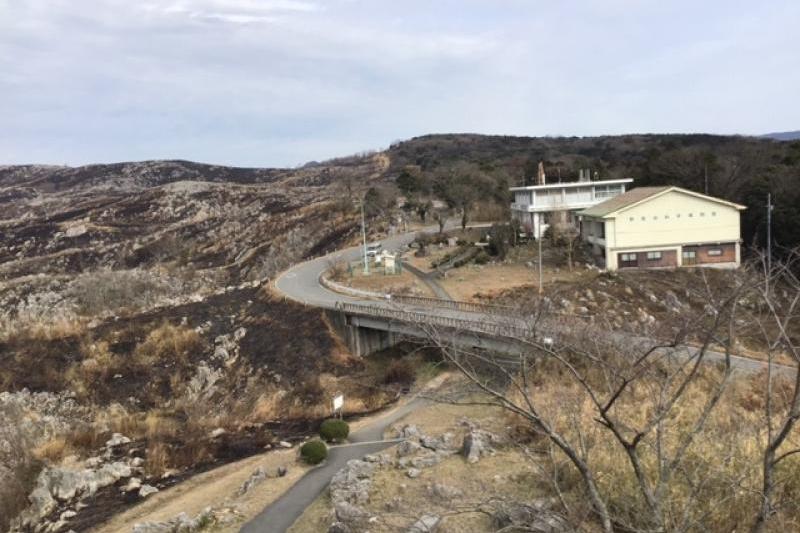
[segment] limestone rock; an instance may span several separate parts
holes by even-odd
[[[159,492],[159,489],[153,486],[147,484],[143,484],[139,490],[139,495],[141,498],[145,498],[150,495]]]
[[[372,482],[371,478],[377,466],[377,464],[357,459],[348,461],[346,466],[337,472],[333,477],[330,484],[330,494],[333,502],[345,502],[355,504],[359,504],[367,502],[369,498],[369,491]]]
[[[267,471],[263,467],[259,466],[258,468],[254,470],[248,478],[240,487],[237,491],[237,496],[241,496],[245,494],[250,491],[253,487],[259,484],[267,478]]]
[[[419,444],[411,440],[407,440],[400,443],[397,447],[396,453],[398,457],[404,457],[412,455],[418,452],[422,448]]]
[[[437,515],[424,515],[411,526],[407,531],[407,533],[432,533],[440,522],[440,517]]]
[[[487,431],[478,429],[473,429],[464,435],[462,448],[462,452],[469,463],[477,463],[481,456],[493,454],[494,450],[492,444],[498,440],[496,436]]]
[[[130,443],[131,439],[119,433],[114,433],[111,438],[105,443],[106,447],[111,448],[121,445]]]

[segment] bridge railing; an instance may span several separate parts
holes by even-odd
[[[408,311],[379,306],[359,304],[344,302],[337,302],[336,308],[347,313],[351,313],[371,317],[384,318],[421,326],[435,326],[501,337],[516,338],[525,338],[531,335],[530,329],[522,325],[471,320],[412,311]]]
[[[400,304],[442,308],[460,311],[511,316],[521,316],[522,312],[520,310],[510,306],[503,306],[472,302],[459,301],[417,296],[403,295],[392,295],[391,300]]]

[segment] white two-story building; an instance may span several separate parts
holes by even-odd
[[[545,184],[522,187],[514,187],[510,189],[513,195],[513,202],[511,206],[512,218],[518,221],[530,232],[537,237],[545,232],[554,213],[566,215],[569,221],[577,223],[573,213],[595,205],[608,199],[625,193],[627,185],[631,183],[631,178],[596,181],[585,181]]]

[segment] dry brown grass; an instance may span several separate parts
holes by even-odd
[[[66,436],[58,436],[52,438],[37,446],[33,451],[34,457],[40,460],[45,461],[51,464],[58,464],[67,456],[75,452]]]
[[[136,347],[134,355],[140,365],[151,365],[175,362],[181,365],[187,365],[193,353],[197,353],[203,349],[203,339],[195,330],[185,327],[175,326],[166,322],[163,325],[151,331],[143,342]]]
[[[686,528],[690,531],[734,531],[752,524],[759,506],[761,452],[765,445],[764,376],[740,377],[726,390],[720,404],[681,460],[681,467],[666,486],[664,518],[674,528]],[[599,424],[597,411],[584,392],[573,380],[557,372],[545,372],[546,378],[539,377],[533,393],[546,420],[572,443],[580,443],[611,512],[620,522],[638,527],[647,527],[648,508],[624,450],[608,431]],[[720,375],[714,368],[704,368],[699,379],[695,381],[662,426],[657,438],[652,434],[645,438],[638,451],[646,474],[651,483],[659,478],[659,450],[670,460],[698,419]],[[657,408],[659,381],[645,378],[620,399],[612,414],[631,429],[643,427]],[[800,470],[800,461],[787,461],[782,467],[781,501],[792,502],[781,507],[772,519],[771,527],[795,530],[800,523],[797,484],[793,482]],[[559,488],[573,509],[585,514],[590,512],[581,479],[574,467],[559,450],[548,470],[558,473]],[[526,438],[533,447],[547,449],[549,444],[542,436],[532,431],[529,423],[514,414],[505,417],[517,438]],[[778,378],[775,383],[775,407],[779,410],[787,406],[792,384]],[[552,479],[543,479],[539,486],[555,495]],[[798,444],[794,441],[786,449]]]

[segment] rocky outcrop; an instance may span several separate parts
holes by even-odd
[[[203,530],[207,530],[217,525],[229,525],[239,518],[239,514],[237,510],[231,507],[217,508],[208,507],[194,517],[190,517],[185,513],[181,513],[172,519],[162,522],[148,522],[135,524],[132,529],[132,533],[191,533]]]

